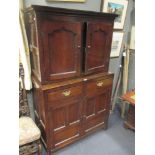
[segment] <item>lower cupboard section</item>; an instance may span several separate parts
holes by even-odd
[[[35,90],[42,93],[42,95],[38,95],[39,99],[34,101],[38,104],[37,108],[41,110],[36,110],[38,114],[36,115],[38,118],[37,124],[41,124],[40,127],[42,134],[42,140],[46,147],[48,154],[52,151],[54,152],[82,138],[97,130],[98,129],[102,128],[106,129],[107,127],[109,114],[111,97],[112,83],[113,78],[111,74],[106,76],[100,76],[96,78],[89,79],[85,81],[75,81],[75,83],[64,85],[55,88],[51,88],[43,90],[43,88],[35,88]],[[44,106],[45,114],[45,118],[43,122],[41,113],[43,113],[42,108]]]

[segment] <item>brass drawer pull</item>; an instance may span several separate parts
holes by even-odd
[[[69,96],[71,93],[71,91],[69,89],[68,91],[64,91],[62,94],[65,96]]]
[[[103,82],[98,82],[97,85],[98,87],[102,87],[103,86]]]

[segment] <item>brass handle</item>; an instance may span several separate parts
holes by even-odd
[[[88,44],[87,48],[91,48],[90,44],[89,46]]]
[[[71,93],[71,91],[69,89],[68,91],[64,91],[62,94],[65,96],[69,96]]]
[[[78,44],[77,48],[81,48],[80,44],[79,46]]]
[[[98,87],[102,87],[103,86],[103,82],[99,82],[96,84]]]

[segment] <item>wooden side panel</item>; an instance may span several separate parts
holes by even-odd
[[[38,45],[38,31],[37,26],[36,15],[34,11],[32,11],[26,14],[25,15],[25,20],[26,30],[28,38],[30,53],[30,57],[31,63],[32,73],[40,80],[41,80],[40,63],[40,57]]]
[[[37,112],[40,120],[42,120],[42,121],[44,124],[44,126],[46,122],[45,111],[45,107],[44,102],[43,91],[39,88],[33,88],[33,96],[34,106],[34,110],[35,108]]]

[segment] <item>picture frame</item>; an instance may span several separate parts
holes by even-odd
[[[119,57],[120,52],[122,45],[123,38],[124,34],[124,32],[115,31],[117,32],[113,32],[113,36],[112,40],[111,49],[110,57]]]
[[[76,2],[83,3],[87,1],[85,0],[45,0],[48,2]]]
[[[101,12],[112,13],[120,15],[115,19],[114,25],[114,29],[123,29],[126,16],[127,9],[128,3],[128,1],[126,0],[100,0],[102,1],[101,4]]]

